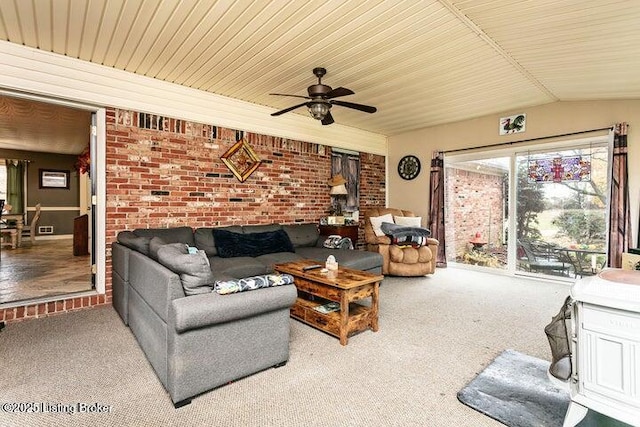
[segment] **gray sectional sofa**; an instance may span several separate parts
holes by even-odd
[[[112,304],[125,324],[129,326],[154,370],[176,407],[189,403],[192,397],[232,381],[268,368],[284,365],[289,357],[289,311],[297,296],[295,285],[283,285],[224,295],[211,290],[212,281],[229,281],[272,273],[274,264],[302,259],[313,259],[322,264],[329,255],[334,255],[340,265],[380,274],[383,259],[378,253],[323,248],[324,237],[319,235],[316,224],[300,224],[286,225],[272,224],[207,228],[180,227],[161,229],[138,229],[119,233],[117,242],[112,243]],[[187,247],[200,250],[197,254],[188,253]]]

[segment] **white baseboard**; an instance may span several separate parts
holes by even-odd
[[[68,235],[39,235],[35,237],[35,240],[38,241],[51,240],[55,240],[72,239],[74,235],[70,234],[66,234]],[[23,239],[25,238],[24,236]]]

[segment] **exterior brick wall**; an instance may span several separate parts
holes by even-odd
[[[187,225],[192,227],[280,223],[284,224],[318,222],[319,218],[328,215],[330,204],[328,181],[331,172],[331,148],[323,145],[251,133],[124,110],[106,109],[106,295],[70,299],[9,309],[0,310],[0,321],[11,321],[79,309],[111,302],[111,261],[110,246],[120,231],[128,229],[166,227]],[[385,157],[361,152],[360,202],[361,211],[373,206],[385,206]],[[221,160],[221,156],[241,138],[245,138],[263,163],[243,184],[236,178]]]
[[[504,206],[506,202],[503,196],[503,176],[494,174],[479,173],[462,169],[446,168],[445,192],[448,196],[445,222],[447,253],[448,260],[453,261],[462,256],[469,248],[469,242],[479,231],[484,240],[494,247],[501,247],[503,237]]]

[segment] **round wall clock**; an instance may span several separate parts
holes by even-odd
[[[402,158],[399,162],[398,167],[398,172],[400,176],[404,179],[409,180],[413,179],[417,177],[420,171],[421,166],[420,161],[417,156],[411,155],[407,155]]]

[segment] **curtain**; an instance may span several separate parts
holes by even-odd
[[[445,249],[444,211],[444,152],[434,151],[432,155],[430,174],[430,224],[431,236],[439,241],[438,250],[436,258],[436,267],[446,267],[447,263]]]
[[[622,264],[622,253],[627,251],[629,247],[631,232],[630,212],[627,163],[627,134],[628,126],[626,122],[615,124],[613,139],[613,154],[610,195],[611,193],[609,230],[610,234],[608,256],[608,267],[620,268]]]
[[[7,199],[6,204],[12,205],[11,213],[16,214],[23,213],[24,209],[24,188],[25,162],[20,160],[6,160],[7,180]]]

